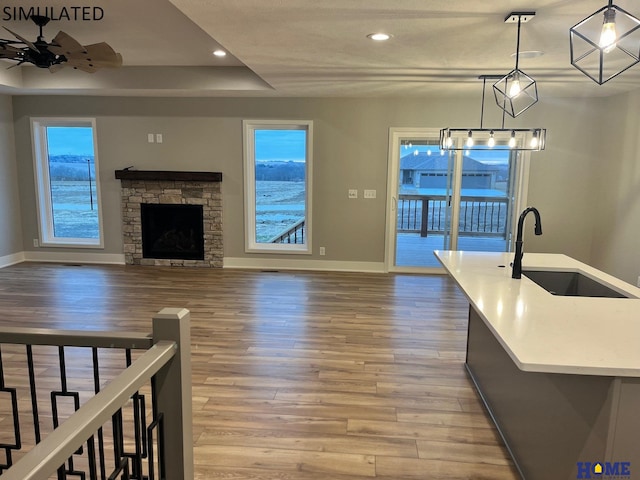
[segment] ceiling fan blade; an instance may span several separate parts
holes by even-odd
[[[122,57],[120,53],[115,52],[111,46],[104,42],[85,46],[89,56],[93,61],[93,63],[101,66],[102,67],[113,67],[113,68],[122,66]]]
[[[122,66],[122,56],[114,51],[107,43],[101,43],[84,46],[86,52],[79,52],[69,56],[65,55],[68,64],[73,67],[87,72],[92,73],[101,68],[114,68]]]
[[[22,60],[18,62],[18,63],[10,65],[11,66],[7,67],[7,70],[14,68],[21,65],[22,64],[26,62],[23,60]]]
[[[89,73],[94,73],[100,68],[93,65],[92,63],[83,59],[73,58],[72,59],[68,59],[65,65],[68,65],[76,69]]]
[[[67,57],[86,52],[85,48],[71,36],[60,30],[48,48],[50,52],[54,53],[56,55],[63,55]]]
[[[6,27],[2,27],[4,28],[18,39],[30,48],[36,52],[41,53],[38,49],[34,44],[23,37],[12,31]]]
[[[20,56],[23,52],[22,49],[17,48],[10,45],[0,45],[0,58],[13,59]]]

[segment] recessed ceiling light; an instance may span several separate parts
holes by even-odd
[[[227,54],[224,50],[218,49],[213,52],[214,57],[215,56],[220,57],[225,57]]]
[[[378,32],[379,33],[374,33],[367,35],[368,38],[375,41],[384,41],[388,40],[393,36],[391,35],[386,33]]]

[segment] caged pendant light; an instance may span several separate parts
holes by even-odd
[[[515,68],[506,75],[498,80],[493,86],[494,93],[497,105],[513,118],[519,115],[535,104],[538,100],[537,86],[535,80],[524,72],[519,69],[519,57],[521,24],[529,22],[535,15],[535,12],[512,12],[504,19],[505,23],[517,23],[517,30],[516,57]]]
[[[571,64],[587,76],[600,85],[608,81],[640,62],[640,20],[618,6],[613,4],[613,0],[609,0],[608,4],[581,21],[570,29],[570,40]]]
[[[480,122],[480,128],[445,128],[440,131],[440,145],[441,151],[470,150],[482,150],[501,149],[519,151],[539,151],[545,149],[546,141],[546,128],[504,128],[505,113],[503,110],[502,128],[484,128],[483,122],[486,85],[486,81],[501,78],[500,76],[482,75],[478,78],[483,80],[483,87]]]

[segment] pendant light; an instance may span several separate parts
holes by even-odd
[[[440,131],[440,144],[441,152],[460,150],[465,151],[498,149],[520,151],[537,151],[544,150],[546,142],[546,129],[540,128],[505,128],[504,124],[505,116],[505,111],[503,111],[502,128],[484,128],[483,124],[486,84],[486,80],[493,80],[503,78],[500,76],[482,75],[478,77],[483,81],[483,88],[481,109],[480,128],[445,128]]]
[[[537,85],[534,79],[519,69],[519,61],[520,39],[521,24],[529,22],[535,15],[535,12],[512,12],[504,19],[505,23],[517,23],[516,61],[514,69],[506,75],[498,80],[493,86],[494,93],[497,105],[513,118],[524,112],[538,101]]]
[[[613,4],[613,0],[609,0],[608,4],[581,21],[570,29],[571,64],[594,81],[601,85],[640,62],[640,20],[618,6]]]

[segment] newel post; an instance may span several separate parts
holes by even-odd
[[[153,341],[168,340],[176,342],[178,349],[175,356],[156,375],[156,396],[158,411],[164,414],[164,456],[167,479],[184,480],[192,480],[194,476],[193,442],[192,427],[192,389],[190,339],[190,313],[187,309],[171,308],[164,308],[153,317]]]

